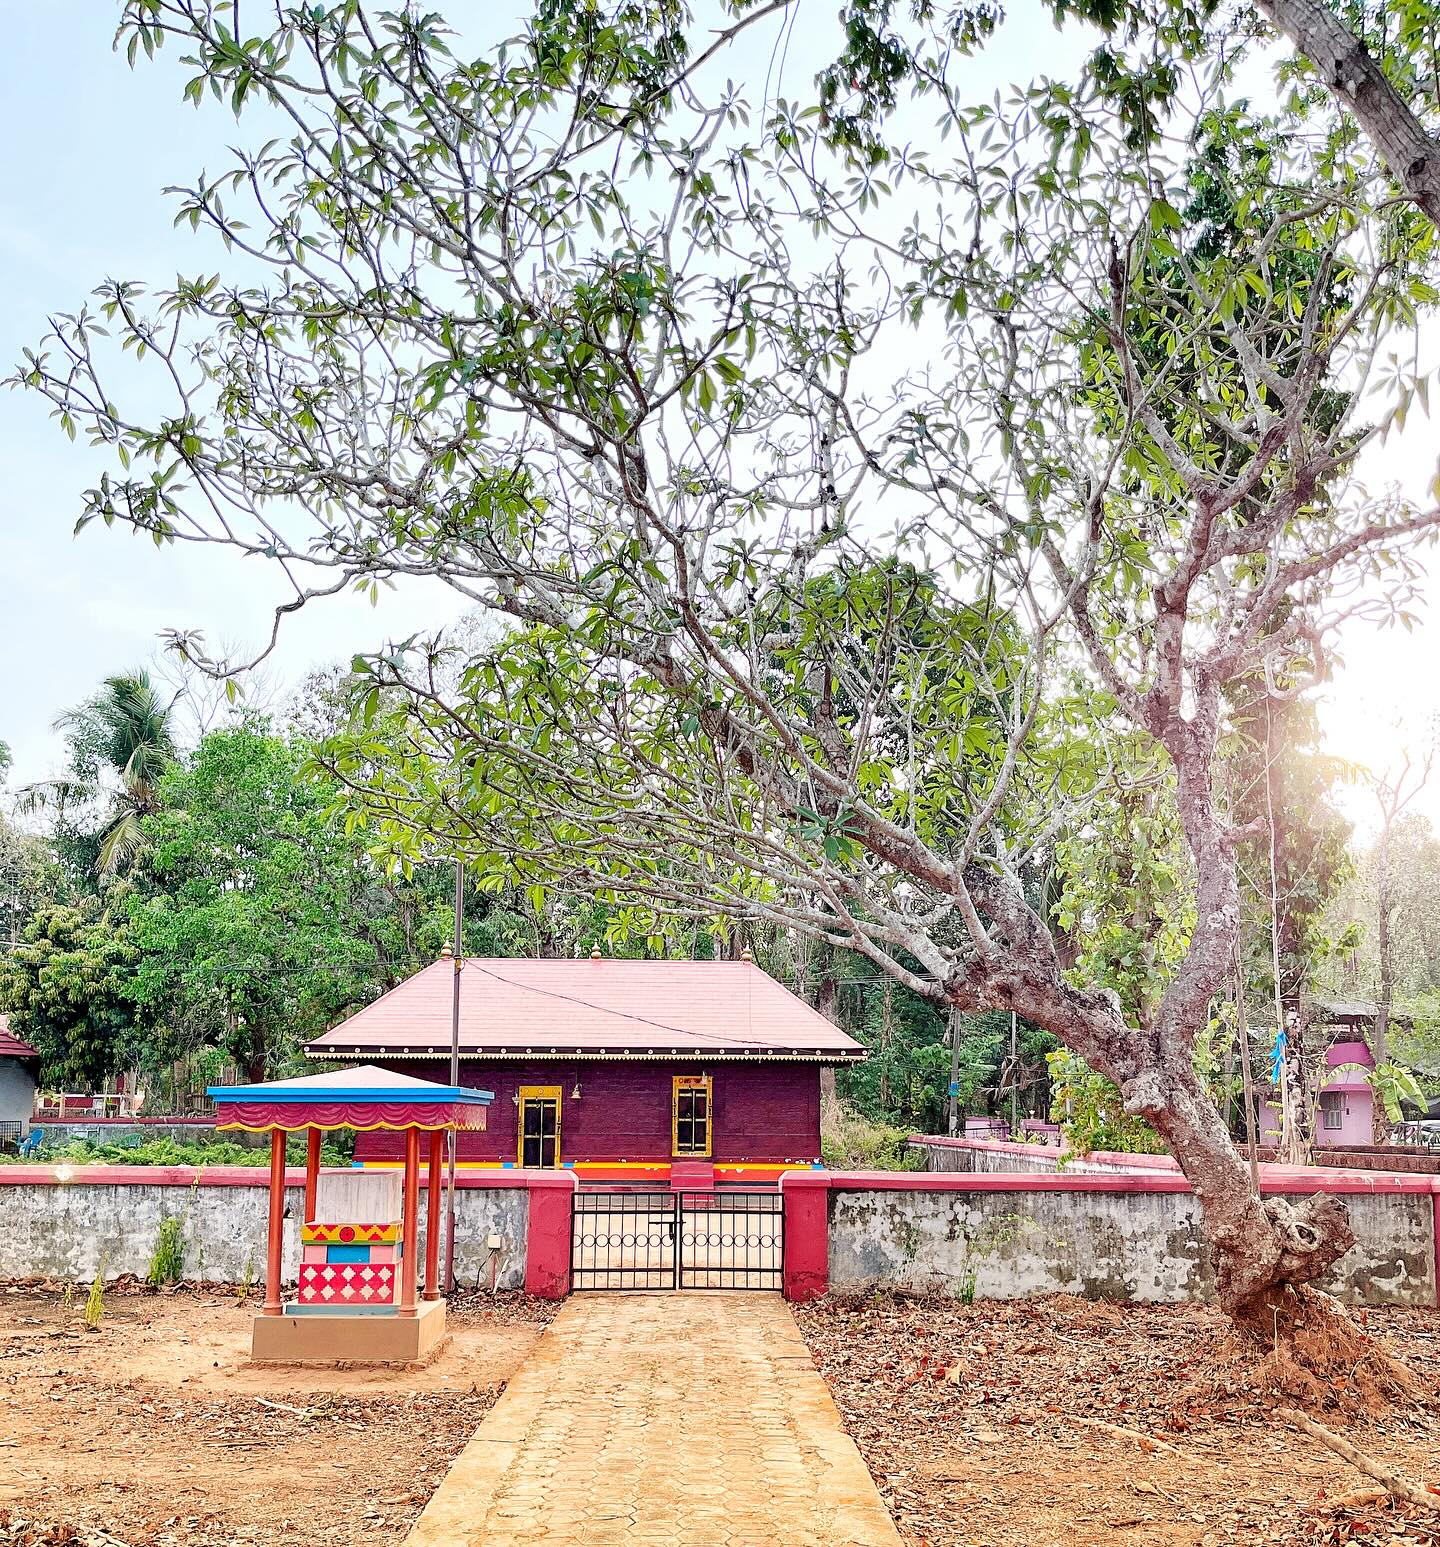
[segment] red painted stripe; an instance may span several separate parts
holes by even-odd
[[[0,1165],[0,1185],[52,1186],[57,1185],[150,1185],[188,1187],[269,1187],[267,1166],[159,1167],[113,1165]],[[478,1176],[457,1172],[456,1185],[461,1188],[573,1188],[576,1184],[571,1172],[544,1174],[518,1171],[499,1171]],[[286,1187],[303,1188],[305,1175],[302,1167],[287,1169]],[[354,1175],[350,1168],[328,1168],[321,1174]]]
[[[844,1191],[863,1190],[929,1192],[1025,1192],[1190,1193],[1190,1183],[1179,1173],[1075,1174],[1063,1173],[798,1172],[787,1173],[781,1180],[781,1188],[816,1186]],[[1292,1168],[1267,1168],[1261,1179],[1264,1194],[1430,1194],[1440,1183],[1440,1178],[1403,1173],[1316,1172]]]
[[[1440,1178],[1435,1178],[1432,1205],[1433,1262],[1436,1288],[1435,1297],[1436,1305],[1440,1308]]]

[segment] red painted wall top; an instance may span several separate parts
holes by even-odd
[[[707,1074],[713,1079],[712,1160],[718,1163],[813,1161],[820,1157],[820,1071],[816,1065],[678,1062],[577,1062],[540,1060],[462,1065],[461,1081],[494,1091],[486,1133],[460,1135],[458,1157],[463,1162],[516,1163],[519,1111],[515,1099],[522,1086],[560,1087],[560,1161],[668,1162],[673,1158],[671,1125],[673,1076]],[[400,1136],[379,1132],[357,1136],[356,1157],[363,1160],[400,1159]],[[434,1079],[448,1079],[446,1065],[405,1061],[405,1071]]]

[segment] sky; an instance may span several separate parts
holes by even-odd
[[[8,149],[0,173],[0,376],[44,333],[46,316],[75,309],[105,277],[150,277],[159,282],[219,265],[195,235],[172,228],[174,208],[161,191],[222,164],[235,121],[217,107],[199,114],[179,101],[184,76],[173,63],[131,69],[110,47],[118,5],[106,0],[0,0],[6,47],[0,54],[0,94]],[[181,545],[160,550],[129,532],[92,526],[72,537],[81,497],[106,462],[58,431],[43,400],[26,392],[0,393],[0,550],[5,562],[0,654],[9,667],[0,686],[0,738],[13,749],[12,788],[57,771],[62,750],[53,719],[94,691],[103,677],[155,658],[165,628],[203,629],[211,646],[250,647],[267,635],[279,578],[261,563]],[[1440,704],[1440,557],[1428,556],[1432,602],[1414,633],[1353,624],[1341,640],[1343,664],[1322,696],[1320,714],[1330,752],[1379,773],[1395,768],[1406,750],[1418,756]],[[312,669],[454,619],[463,606],[444,588],[413,585],[385,595],[377,608],[355,597],[331,602],[290,619],[269,669],[268,691],[276,696]],[[1374,492],[1393,485],[1418,500],[1436,476],[1440,426],[1418,413],[1388,445],[1369,453],[1358,474]],[[1022,3],[976,65],[1000,84],[1063,63],[1066,42]],[[1360,783],[1340,796],[1351,818],[1367,826],[1374,801]],[[773,69],[768,38],[739,59],[732,73]],[[471,0],[442,8],[459,24],[494,11]],[[1440,826],[1439,775],[1417,804]],[[797,44],[781,86],[793,93],[805,67]],[[1422,352],[1431,366],[1440,363],[1439,333]]]

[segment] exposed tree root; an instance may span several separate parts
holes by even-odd
[[[1277,1416],[1301,1428],[1359,1470],[1378,1482],[1391,1495],[1408,1503],[1431,1511],[1440,1511],[1440,1497],[1373,1459],[1348,1441],[1306,1415],[1291,1408],[1276,1408]]]
[[[1140,1430],[1084,1416],[1072,1415],[1067,1421],[1075,1425],[1093,1428],[1117,1438],[1131,1441],[1147,1452],[1166,1454],[1185,1459],[1190,1459],[1182,1450]]]
[[[1240,1330],[1267,1351],[1256,1373],[1257,1383],[1305,1408],[1318,1409],[1330,1406],[1381,1414],[1396,1404],[1415,1402],[1421,1394],[1410,1372],[1374,1339],[1357,1327],[1338,1300],[1312,1286],[1281,1284],[1267,1290],[1232,1313]]]

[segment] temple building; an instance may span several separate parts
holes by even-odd
[[[458,1135],[458,1161],[462,1167],[573,1168],[583,1182],[667,1184],[676,1166],[688,1183],[769,1184],[786,1169],[819,1165],[821,1070],[863,1059],[863,1047],[750,961],[669,961],[592,958],[584,959],[464,958],[460,963],[460,1083],[494,1092],[486,1131]],[[312,1058],[373,1064],[440,1082],[448,1082],[455,962],[446,956],[307,1045]],[[356,1159],[372,1165],[400,1162],[399,1136],[378,1130],[357,1135]]]

